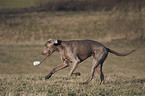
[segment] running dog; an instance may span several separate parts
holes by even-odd
[[[49,56],[55,51],[60,53],[61,59],[63,62],[63,64],[59,66],[54,68],[45,78],[46,79],[48,79],[56,72],[67,67],[69,67],[69,63],[73,63],[73,65],[69,73],[70,76],[79,76],[80,74],[80,72],[78,72],[74,73],[75,69],[77,68],[78,64],[90,57],[93,56],[93,60],[92,65],[91,74],[87,81],[82,83],[83,84],[87,84],[93,79],[95,71],[98,71],[101,80],[100,84],[102,84],[104,81],[104,75],[102,70],[103,64],[109,52],[114,54],[118,56],[126,56],[135,51],[136,50],[133,50],[127,53],[119,53],[106,47],[102,44],[96,41],[90,40],[77,40],[65,41],[54,39],[48,39],[46,43],[45,44],[44,50],[42,51],[42,55],[46,55]]]

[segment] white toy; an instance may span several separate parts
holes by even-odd
[[[35,66],[42,64],[39,62],[41,61],[34,61],[33,64]]]

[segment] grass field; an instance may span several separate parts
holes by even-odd
[[[100,3],[99,4],[101,9],[97,11],[93,10],[79,11],[78,10],[74,11],[67,10],[63,11],[58,11],[57,8],[72,8],[78,6],[74,0],[73,4],[70,4],[71,0],[69,1],[65,0],[65,5],[63,2],[56,0],[50,4],[46,3],[46,5],[54,4],[49,11],[43,10],[35,10],[29,7],[34,7],[39,5],[43,2],[46,2],[46,0],[0,0],[0,96],[100,96],[145,96],[145,58],[145,41],[145,16],[144,5],[138,0],[134,0],[137,2],[133,2],[130,0],[120,0],[121,3],[116,2],[109,5],[110,0],[106,2],[97,0],[95,1]],[[135,49],[136,51],[130,55],[125,57],[120,57],[110,54],[105,62],[103,67],[103,71],[105,75],[105,82],[103,85],[99,85],[100,80],[99,76],[96,71],[94,79],[87,85],[78,84],[84,81],[89,77],[91,69],[92,64],[92,57],[81,63],[76,71],[77,72],[81,72],[81,77],[71,77],[67,75],[70,70],[72,65],[68,68],[60,71],[53,75],[48,81],[43,78],[56,66],[62,63],[58,53],[54,53],[51,57],[47,58],[40,66],[35,67],[32,63],[36,60],[42,60],[45,56],[40,55],[44,45],[45,41],[50,38],[54,38],[66,40],[73,39],[92,39],[101,42],[106,46],[119,52],[126,52]],[[79,2],[82,6],[77,7],[78,9],[83,7],[87,8],[85,2],[89,1],[82,0],[83,4]],[[37,8],[43,7],[47,7],[43,5]],[[111,8],[108,12],[108,7]],[[89,7],[90,5],[94,3],[90,3]],[[65,6],[68,4],[70,6]],[[124,10],[117,11],[121,9]]]
[[[134,49],[137,51],[128,56],[124,57],[120,57],[110,54],[104,64],[103,68],[106,79],[105,83],[103,85],[99,85],[100,80],[99,76],[96,71],[95,78],[87,85],[80,85],[79,83],[84,81],[88,78],[91,68],[91,66],[92,58],[91,58],[79,65],[78,69],[76,71],[82,72],[80,73],[83,74],[79,77],[72,77],[68,76],[68,73],[71,67],[68,68],[58,72],[52,76],[52,78],[48,80],[44,80],[44,76],[48,74],[51,70],[53,68],[61,63],[59,56],[59,54],[55,53],[45,61],[42,65],[35,67],[31,64],[35,60],[41,60],[45,57],[39,55],[44,46],[40,45],[0,45],[0,59],[1,57],[0,66],[0,95],[5,96],[23,96],[21,95],[28,96],[32,96],[36,95],[41,96],[52,96],[56,95],[61,96],[82,96],[103,95],[101,96],[108,95],[112,95],[114,96],[119,95],[128,96],[137,95],[144,96],[145,94],[145,76],[144,78],[145,70],[144,54],[145,52],[144,42],[143,44],[139,42],[135,41],[133,42],[117,41],[113,41],[109,43],[104,43],[106,46],[117,51],[124,52]]]
[[[1,95],[4,96],[35,96],[79,96],[111,96],[121,95],[126,96],[135,96],[133,95],[140,96],[144,96],[145,94],[145,88],[144,90],[145,84],[144,85],[145,80],[140,78],[143,78],[137,75],[127,74],[132,76],[126,77],[122,74],[116,75],[111,74],[107,74],[106,80],[105,84],[104,84],[100,86],[98,82],[100,81],[98,79],[94,80],[88,85],[80,85],[79,82],[81,82],[89,76],[85,75],[84,75],[80,77],[69,77],[65,75],[59,76],[61,75],[55,75],[53,78],[46,81],[43,79],[43,75],[41,74],[33,74],[29,75],[7,75],[1,76],[1,82],[3,82],[1,85]]]

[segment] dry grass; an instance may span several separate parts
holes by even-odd
[[[32,12],[32,13],[12,14],[14,13],[7,15],[3,15],[1,16],[0,29],[0,43],[3,44],[19,44],[17,43],[23,44],[21,43],[30,44],[42,44],[45,40],[49,38],[68,39],[93,39],[105,42],[111,41],[114,39],[122,39],[131,40],[135,39],[140,38],[144,31],[144,23],[143,23],[145,19],[143,18],[144,14],[144,13],[138,14],[140,13],[132,13],[108,12]]]

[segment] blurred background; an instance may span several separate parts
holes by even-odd
[[[123,58],[119,58],[111,54],[106,61],[104,68],[106,72],[118,72],[120,69],[120,72],[127,72],[139,74],[143,74],[145,71],[144,61],[145,45],[145,0],[0,0],[0,74],[17,74],[40,73],[47,73],[55,66],[61,63],[60,59],[57,53],[54,54],[46,60],[43,64],[38,67],[34,67],[32,64],[34,60],[42,60],[44,57],[40,55],[43,48],[43,46],[47,39],[52,38],[60,39],[64,40],[81,39],[90,39],[95,40],[101,42],[106,46],[110,48],[120,52],[124,52],[135,49],[138,50],[133,55]],[[86,72],[84,69],[86,69],[91,66],[91,58],[85,62],[83,67],[80,67],[80,71],[82,69]],[[121,69],[117,67],[123,67]],[[129,66],[126,64],[130,64]],[[135,65],[138,64],[138,66]]]

